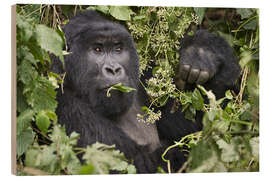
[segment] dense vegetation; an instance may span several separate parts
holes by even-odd
[[[49,71],[51,60],[48,54],[53,53],[61,59],[66,52],[65,39],[61,27],[68,22],[70,17],[80,11],[91,9],[99,11],[113,20],[119,21],[128,28],[135,40],[141,63],[140,71],[141,75],[148,69],[150,64],[154,64],[153,77],[147,80],[146,90],[152,102],[149,107],[141,107],[145,114],[138,114],[137,119],[152,124],[162,116],[161,112],[155,110],[156,107],[164,106],[169,98],[174,98],[176,102],[183,105],[186,117],[192,121],[198,110],[206,112],[203,119],[203,130],[187,136],[168,148],[161,157],[168,165],[168,169],[170,173],[170,162],[165,159],[165,154],[173,148],[177,148],[181,151],[190,151],[189,159],[178,172],[194,172],[259,171],[259,32],[259,14],[258,9],[222,9],[175,7],[133,7],[99,6],[72,6],[38,5],[17,5],[16,27],[17,62],[17,127],[16,131],[17,175],[60,174],[102,174],[107,173],[111,170],[117,170],[123,173],[136,173],[135,167],[127,162],[123,154],[111,146],[98,143],[83,149],[76,147],[77,140],[80,135],[75,132],[68,137],[65,132],[65,127],[61,127],[57,122],[57,116],[55,110],[57,106],[56,95],[56,88],[62,88],[63,80],[65,75],[58,75]],[[216,99],[214,94],[200,86],[192,92],[181,92],[175,86],[173,80],[179,57],[177,50],[180,46],[178,39],[186,35],[192,35],[198,27],[206,28],[218,34],[226,39],[234,49],[239,58],[242,71],[240,92],[227,91],[225,97],[221,99]],[[86,164],[81,164],[77,157],[78,153],[82,155]],[[202,97],[207,96],[209,100],[207,104]],[[159,168],[159,173],[165,172]]]

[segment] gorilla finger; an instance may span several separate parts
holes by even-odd
[[[188,81],[187,79],[188,83],[193,84],[191,83],[195,83],[199,76],[200,72],[200,70],[198,69],[191,69],[191,70],[189,74]]]
[[[182,80],[186,81],[188,77],[191,66],[189,65],[183,65],[185,64],[181,65],[180,66],[179,73],[181,74],[179,75]]]
[[[180,90],[184,90],[185,86],[185,81],[180,78],[179,78],[175,80],[175,83],[178,89]]]
[[[206,71],[201,71],[198,78],[196,82],[198,84],[202,84],[206,83],[209,79],[209,77],[210,77],[208,72]]]

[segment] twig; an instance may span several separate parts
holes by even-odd
[[[47,172],[37,169],[30,167],[24,167],[21,165],[17,165],[17,170],[21,171],[27,174],[32,175],[38,176],[43,175],[49,175]]]
[[[246,86],[247,76],[249,72],[249,68],[247,67],[245,67],[242,78],[241,82],[240,91],[237,97],[236,98],[236,99],[240,105],[242,102],[242,98],[244,90]]]
[[[66,75],[66,71],[63,75],[62,81],[61,84],[61,91],[63,95],[64,93],[64,80]]]
[[[187,166],[191,161],[191,159],[189,159],[189,160],[185,162],[182,166],[177,172],[178,173],[182,173],[187,167]]]
[[[32,126],[32,129],[44,137],[50,142],[51,142],[51,139],[45,134],[38,129]]]

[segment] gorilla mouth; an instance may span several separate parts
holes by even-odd
[[[104,84],[104,86],[100,86],[100,88],[98,89],[103,90],[107,90],[115,86],[119,86],[117,85],[123,86],[127,86],[128,88],[129,84],[127,81],[116,81],[112,82],[106,82],[108,83],[105,82],[100,84]]]
[[[119,94],[128,93],[137,89],[124,85],[127,83],[124,84],[120,82],[121,83],[114,83],[111,85],[107,85],[102,88],[102,91],[105,92],[106,92],[106,97],[111,97],[111,93],[113,89],[114,91],[113,90],[113,94],[115,94],[114,90],[115,91],[118,93],[116,94],[121,93]]]
[[[117,83],[113,83],[107,84],[99,89],[103,90],[107,90],[106,91],[112,87],[120,83],[122,84],[124,83],[118,82]]]

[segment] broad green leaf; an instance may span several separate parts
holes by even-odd
[[[31,105],[34,110],[38,112],[38,111],[45,110],[55,111],[55,109],[57,105],[57,101],[55,100],[56,94],[55,88],[51,83],[49,80],[44,77],[39,77],[34,81],[33,81],[25,87],[24,92],[23,92],[25,95],[27,99],[28,104]]]
[[[35,113],[30,109],[25,110],[24,112],[20,113],[21,114],[17,117],[16,128],[17,135],[18,135],[29,127],[30,127],[31,123],[32,120]]]
[[[77,145],[77,142],[79,138],[80,134],[76,133],[77,132],[73,132],[70,134],[69,143],[69,144],[73,146]]]
[[[32,65],[31,62],[27,61],[28,60],[23,60],[20,65],[19,65],[17,70],[19,78],[19,80],[25,84],[28,84],[32,82],[37,78],[38,74],[38,73]]]
[[[226,172],[227,170],[223,163],[219,161],[218,155],[215,149],[209,141],[207,141],[203,140],[205,141],[200,141],[197,145],[192,148],[189,158],[191,159],[191,163],[189,169],[188,167],[187,172]]]
[[[257,29],[257,25],[258,21],[257,19],[254,19],[252,20],[243,26],[243,28],[247,29],[248,30],[256,30]]]
[[[36,122],[35,120],[37,126],[42,132],[46,134],[50,125],[51,124],[50,119],[47,115],[45,111],[41,111],[37,114],[36,118]]]
[[[222,139],[217,140],[216,142],[221,150],[221,160],[224,162],[229,162],[238,161],[240,159],[240,155],[239,154],[235,149],[235,145],[234,141],[230,141],[232,142],[229,144],[225,141]]]
[[[210,145],[207,141],[200,141],[197,145],[193,147],[190,153],[190,158],[192,158],[191,164],[190,165],[190,169],[195,169],[202,165],[204,162],[205,161],[209,159],[213,156],[214,156],[213,153],[214,153],[213,150]]]
[[[108,14],[110,10],[109,6],[99,5],[95,7],[95,10],[97,10],[105,14]]]
[[[136,89],[126,86],[123,86],[122,83],[118,83],[110,87],[107,91],[107,97],[110,97],[111,96],[110,91],[112,90],[116,90],[120,91],[124,93],[126,93],[136,90]]]
[[[67,168],[67,171],[71,174],[77,174],[80,170],[80,162],[75,153],[72,149],[72,146],[68,144],[59,144],[59,154],[61,157],[61,168],[63,169]]]
[[[253,10],[250,8],[238,8],[237,7],[236,12],[241,15],[241,19],[245,19],[250,17],[253,13]]]
[[[200,93],[201,92],[197,89],[196,88],[192,94],[192,103],[193,107],[197,110],[199,110],[203,109],[204,105],[204,100]]]
[[[60,174],[64,170],[69,174],[78,174],[81,168],[80,162],[76,154],[73,150],[73,145],[76,145],[75,138],[77,143],[78,134],[74,133],[69,137],[67,136],[64,128],[59,126],[60,125],[55,125],[50,136],[52,141],[53,141],[50,145],[46,145],[34,147],[26,152],[26,157],[25,162],[26,166],[37,168],[50,174]]]
[[[87,164],[93,166],[95,171],[94,172],[98,174],[107,174],[112,170],[116,170],[121,172],[124,173],[128,172],[129,173],[134,173],[135,166],[134,168],[134,166],[127,163],[123,153],[122,153],[118,150],[114,150],[115,146],[114,145],[110,146],[104,144],[96,143],[86,148],[86,152],[83,157]]]
[[[206,9],[207,8],[193,8],[195,12],[198,17],[198,23],[201,24],[204,17],[204,16]]]
[[[222,162],[220,162],[216,153],[214,151],[214,155],[213,155],[208,159],[204,161],[203,161],[201,165],[195,169],[190,170],[187,172],[194,173],[211,172],[227,172],[227,169]]]
[[[33,66],[37,68],[37,62],[35,58],[32,54],[32,52],[31,54],[28,48],[24,48],[25,54],[25,55],[23,59],[30,62],[32,65],[35,65]]]
[[[252,59],[252,52],[250,50],[246,49],[244,51],[243,49],[240,55],[240,59],[239,63],[242,69],[244,69],[244,68]]]
[[[55,125],[53,129],[53,131],[51,135],[50,134],[51,139],[54,143],[61,144],[67,144],[71,146],[75,146],[77,143],[78,137],[79,139],[79,134],[75,132],[72,132],[69,137],[66,134],[65,128],[58,125]]]
[[[24,153],[27,151],[28,147],[32,144],[34,139],[34,135],[32,129],[30,128],[26,129],[25,129],[16,136],[16,152],[18,157],[19,157]]]
[[[129,21],[131,20],[131,14],[133,14],[132,10],[127,6],[111,6],[109,11],[112,16],[118,20]]]
[[[20,38],[22,42],[26,42],[30,39],[33,34],[33,28],[31,24],[30,25],[29,20],[18,14],[16,14],[16,20],[17,34],[17,38],[19,35],[19,40]]]
[[[63,41],[62,39],[57,32],[52,29],[47,27],[48,26],[42,25],[41,24],[36,26],[36,35],[38,44],[45,50],[56,55],[57,57],[58,55],[63,62],[63,52],[62,54]]]
[[[29,149],[25,154],[25,165],[29,167],[35,167],[39,166],[40,159],[37,158],[40,153],[40,151],[37,147],[37,149],[31,148],[33,149]]]
[[[189,120],[195,121],[196,109],[192,106],[188,106],[188,109],[185,110],[185,118]]]
[[[57,123],[57,120],[58,118],[55,112],[47,110],[45,112],[47,117],[55,123]]]
[[[16,98],[17,111],[20,113],[21,113],[27,109],[29,107],[26,101],[26,99],[22,92],[23,92],[23,89],[22,84],[17,82],[17,86],[16,91],[17,91]]]

